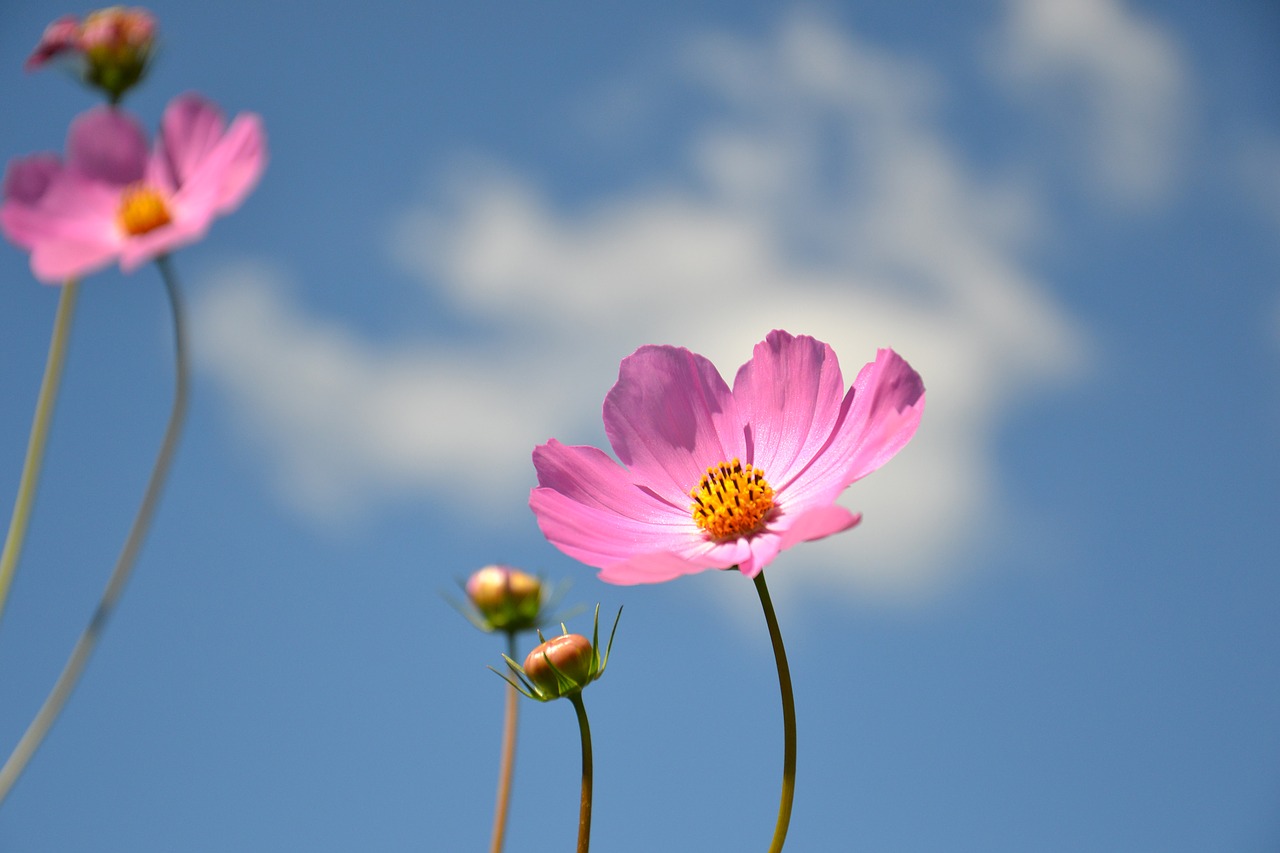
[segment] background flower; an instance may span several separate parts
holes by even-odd
[[[880,349],[875,361],[865,366],[846,394],[835,352],[819,341],[774,330],[738,372],[732,392],[709,360],[681,348],[647,345],[622,362],[618,381],[604,399],[606,435],[624,468],[593,447],[570,447],[553,440],[533,451],[539,484],[529,502],[547,539],[566,553],[601,570],[600,579],[616,583],[658,582],[705,569],[738,567],[752,578],[784,548],[851,528],[860,517],[833,502],[846,487],[887,462],[914,434],[924,407],[924,388],[918,374],[892,350]]]
[[[160,138],[149,154],[146,133],[132,116],[115,108],[97,107],[74,119],[69,131],[65,164],[50,153],[14,160],[6,175],[0,224],[11,241],[31,251],[31,269],[39,280],[56,283],[92,272],[117,259],[127,272],[149,260],[202,238],[214,218],[237,207],[258,181],[266,162],[265,138],[257,115],[241,114],[227,128],[219,108],[197,95],[188,93],[173,100],[164,113]]]

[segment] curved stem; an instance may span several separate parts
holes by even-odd
[[[577,853],[588,853],[589,849],[592,808],[593,764],[590,730],[581,690],[568,696],[576,711],[580,729],[582,750],[582,780],[579,829]]]
[[[506,690],[504,725],[497,794],[490,849],[491,853],[500,853],[503,847],[513,774],[518,722],[519,696],[514,686],[508,683]],[[516,654],[516,633],[508,630],[508,658],[515,659]]]
[[[781,695],[784,733],[784,755],[781,798],[778,817],[769,853],[780,853],[785,842],[793,804],[796,769],[796,719],[791,679],[781,633],[762,571],[754,579],[768,627],[776,661]]]
[[[141,505],[94,614],[79,638],[53,688],[11,755],[0,770],[0,804],[4,800],[53,725],[77,683],[130,575],[153,516],[172,461],[185,416],[188,392],[188,366],[183,308],[174,273],[167,257],[160,257],[157,262],[170,300],[174,326],[176,379],[174,400],[167,426]]]
[[[44,375],[38,397],[22,472],[8,532],[0,559],[0,617],[2,617],[21,551],[35,498],[47,439],[55,406],[67,349],[79,284],[70,279],[61,289]]]

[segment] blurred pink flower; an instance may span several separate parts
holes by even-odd
[[[783,549],[852,528],[861,518],[834,502],[847,486],[889,461],[915,433],[924,407],[924,386],[918,374],[893,350],[883,349],[860,372],[847,394],[834,350],[815,339],[776,330],[755,347],[753,358],[738,371],[732,391],[707,359],[679,347],[645,346],[622,362],[618,381],[605,398],[603,414],[606,433],[621,466],[597,447],[564,445],[552,439],[533,453],[539,485],[531,491],[530,505],[546,538],[566,554],[600,570],[601,580],[621,584],[660,582],[707,569],[736,567],[752,578]]]
[[[235,210],[256,184],[266,164],[265,139],[259,118],[251,113],[238,116],[227,128],[219,108],[192,93],[172,100],[163,117],[160,137],[150,153],[145,132],[134,118],[119,109],[103,107],[90,110],[73,121],[68,136],[66,162],[50,152],[12,161],[4,178],[0,226],[11,241],[30,252],[32,272],[43,282],[57,283],[95,271],[117,259],[127,273],[147,261],[202,238],[215,217]]]

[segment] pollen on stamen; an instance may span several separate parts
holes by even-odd
[[[736,459],[709,467],[697,487],[690,492],[693,502],[690,507],[694,522],[712,538],[718,541],[730,540],[755,533],[762,527],[774,503],[774,494],[762,471]]]
[[[130,236],[138,236],[169,224],[172,219],[163,195],[154,188],[142,183],[137,183],[125,188],[117,215],[117,222],[124,233]]]

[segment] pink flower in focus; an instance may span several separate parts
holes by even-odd
[[[737,372],[732,391],[707,359],[682,348],[646,345],[622,362],[618,381],[605,398],[603,414],[606,433],[621,465],[596,447],[563,445],[553,439],[532,454],[539,485],[531,491],[530,505],[546,538],[566,554],[600,570],[600,580],[621,584],[660,582],[704,570],[736,567],[753,578],[783,549],[852,528],[861,517],[834,503],[844,488],[888,462],[915,433],[924,407],[924,386],[918,374],[893,350],[883,349],[860,372],[847,394],[834,350],[813,338],[774,331],[756,347],[752,359]]]
[[[149,153],[146,134],[134,118],[117,108],[95,108],[76,118],[69,131],[65,163],[50,153],[14,160],[5,174],[0,224],[9,240],[31,252],[32,271],[39,280],[55,284],[97,270],[117,259],[127,273],[147,261],[202,238],[215,217],[233,211],[256,185],[266,163],[265,139],[259,118],[251,113],[238,116],[227,128],[219,108],[192,93],[172,100],[163,117],[160,138]]]

